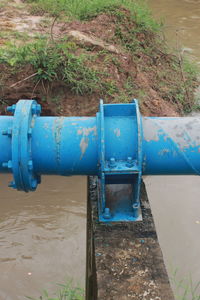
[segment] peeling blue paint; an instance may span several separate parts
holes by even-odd
[[[13,172],[13,180],[10,184],[13,188],[26,191],[34,191],[40,181],[40,175],[46,174],[73,175],[98,175],[99,199],[98,207],[100,220],[104,222],[125,221],[132,221],[141,220],[140,199],[140,188],[142,175],[176,175],[191,174],[200,175],[200,119],[196,117],[184,118],[171,118],[141,117],[137,101],[127,104],[104,104],[101,100],[99,111],[95,117],[40,117],[40,107],[35,100],[20,100],[17,104],[9,108],[10,112],[14,113],[14,117],[0,116],[0,148],[4,150],[0,152],[0,172]],[[106,196],[107,188],[112,184],[118,185],[125,184],[131,188],[131,202],[124,195],[118,201],[111,205]]]

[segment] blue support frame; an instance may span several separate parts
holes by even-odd
[[[141,119],[137,100],[135,100],[130,104],[104,104],[101,99],[100,104],[99,113],[97,114],[98,130],[99,160],[99,218],[101,222],[132,221],[141,220],[140,199],[140,188],[142,173],[142,132]],[[128,134],[123,138],[128,139],[133,139],[134,134],[137,138],[135,145],[132,150],[128,148],[129,157],[117,151],[115,152],[116,156],[109,157],[110,151],[106,151],[109,144],[106,138],[106,131],[113,130],[112,134],[115,134],[119,139],[121,136],[122,125],[126,125],[131,127],[135,133],[130,131],[126,133]],[[106,198],[106,187],[111,184],[119,185],[124,184],[128,184],[132,186],[131,199],[122,199],[116,204],[109,204]],[[105,124],[107,118],[111,119],[112,124],[116,123],[117,127],[109,126],[109,129]]]

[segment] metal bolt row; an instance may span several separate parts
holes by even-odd
[[[39,104],[33,104],[32,107],[32,112],[33,116],[34,114],[39,115],[41,112],[41,105]],[[7,111],[12,113],[13,114],[15,113],[16,105],[17,104],[13,104],[13,105],[7,107]]]
[[[137,201],[135,204],[134,202],[132,206],[133,210],[133,216],[136,218],[138,218],[139,214],[139,209],[140,205]],[[109,208],[107,207],[106,207],[103,214],[104,219],[110,219],[111,217],[111,213]]]
[[[12,128],[8,128],[7,130],[3,130],[2,133],[2,135],[7,135],[5,136],[11,137],[12,135]]]
[[[31,184],[32,188],[35,189],[36,189],[38,183],[36,179],[32,179]],[[15,181],[11,181],[8,186],[9,187],[11,187],[15,189],[17,188],[16,185]]]
[[[8,162],[4,162],[2,163],[2,167],[10,169],[12,169],[12,162],[10,159]],[[28,164],[28,168],[31,172],[33,169],[33,161],[31,160],[29,160]]]
[[[4,130],[2,131],[2,135],[9,136],[7,137],[12,137],[12,130],[10,127],[8,130]],[[28,133],[28,138],[31,138],[32,134],[32,128],[29,128]]]
[[[12,169],[12,162],[10,159],[8,162],[4,162],[2,163],[2,167],[10,169]],[[34,190],[36,188],[38,183],[36,179],[32,179],[31,185]],[[31,171],[33,170],[33,161],[31,160],[29,160],[28,165],[28,170]],[[16,185],[14,181],[11,181],[8,186],[13,188],[16,189]]]
[[[134,166],[134,161],[132,157],[129,157],[127,158],[126,167],[130,168]],[[115,168],[117,164],[115,158],[111,157],[113,158],[110,158],[109,163],[109,167],[111,168]]]
[[[38,183],[40,183],[40,177],[36,178],[33,173],[33,161],[31,160],[29,160],[27,164],[28,171],[30,172],[29,178],[32,189],[36,189]],[[41,105],[36,103],[33,103],[31,107],[31,112],[33,116],[39,116],[41,112]],[[7,130],[3,130],[2,133],[2,134],[11,138],[12,136],[13,131],[12,128],[8,128]],[[14,104],[12,105],[7,107],[7,111],[13,114],[15,114],[16,108],[17,107],[16,104]],[[12,161],[10,160],[7,162],[3,162],[2,165],[5,168],[12,169]],[[15,181],[11,181],[8,186],[16,189],[17,187],[16,183]],[[32,136],[32,128],[29,128],[27,134],[28,139],[30,139]]]
[[[14,113],[16,108],[16,104],[14,104],[12,105],[7,107],[7,111],[12,113],[13,115]]]
[[[10,169],[12,168],[12,162],[10,159],[8,162],[4,162],[2,163],[2,167]]]
[[[35,115],[33,114],[37,115],[40,115],[41,111],[41,105],[39,104],[33,104],[32,107],[32,114]]]

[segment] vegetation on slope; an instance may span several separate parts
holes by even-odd
[[[143,1],[121,0],[59,0],[55,2],[54,0],[28,0],[33,4],[31,8],[33,10],[35,9],[39,13],[43,13],[47,12],[54,16],[63,14],[68,17],[72,19],[77,19],[83,21],[93,18],[102,13],[113,11],[117,8],[122,7],[130,11],[132,17],[137,24],[138,25],[147,29],[153,30],[157,30],[160,26],[152,17],[149,10]]]
[[[23,5],[32,13],[45,15],[45,19],[42,20],[43,24],[35,34],[30,36],[25,32],[15,33],[15,38],[10,42],[5,41],[0,48],[0,64],[3,71],[0,76],[0,85],[1,89],[0,96],[2,103],[14,102],[23,96],[27,98],[35,98],[50,107],[53,114],[94,114],[97,109],[99,98],[103,98],[105,102],[128,102],[138,97],[141,109],[144,114],[159,115],[174,115],[191,111],[195,105],[193,91],[196,85],[196,69],[189,63],[184,61],[169,51],[159,34],[161,26],[155,22],[145,6],[136,1],[126,0],[72,0],[61,0],[57,1],[49,0],[30,0]],[[70,35],[74,31],[84,35],[84,39]]]

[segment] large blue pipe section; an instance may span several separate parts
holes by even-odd
[[[35,100],[20,100],[17,104],[7,108],[15,116],[0,116],[0,172],[13,172],[13,180],[9,185],[18,190],[35,191],[39,182],[42,174],[73,175],[97,175],[99,188],[99,219],[104,222],[111,221],[133,221],[141,219],[140,203],[139,199],[141,178],[142,175],[168,175],[200,174],[200,121],[197,117],[173,118],[141,117],[136,99],[131,104],[104,104],[101,100],[99,111],[95,117],[40,117],[41,107]],[[129,199],[123,198],[119,201],[109,201],[108,190],[110,184],[129,184],[131,191]]]
[[[162,118],[149,118],[143,117],[143,132],[144,136],[143,143],[143,174],[150,175],[200,175],[200,118],[195,117],[169,118],[168,117]]]

